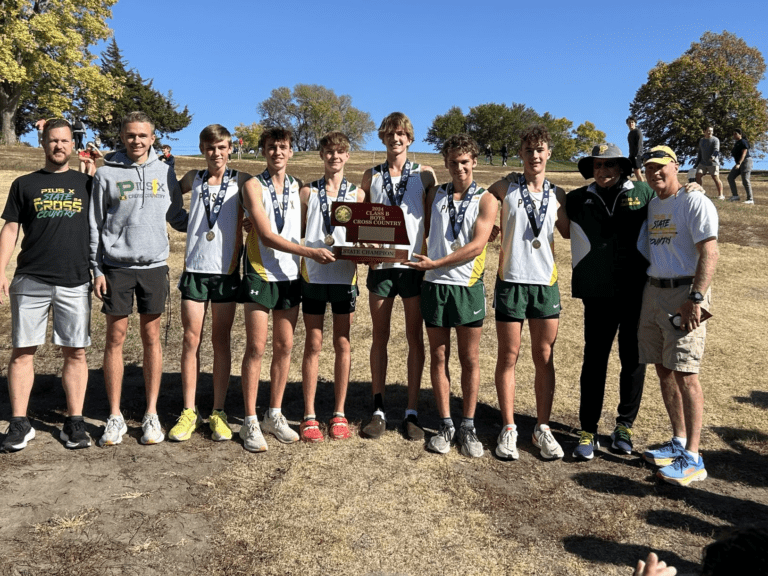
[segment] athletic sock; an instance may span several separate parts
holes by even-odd
[[[255,420],[257,423],[258,421],[258,417],[255,415],[251,415],[253,416],[246,416],[244,419],[244,424],[246,424],[246,425]]]
[[[442,421],[443,425],[447,426],[448,427],[453,428],[454,426],[452,419],[453,418],[448,417],[447,418],[443,418]]]
[[[267,412],[268,417],[273,419],[281,413],[281,408],[274,408],[270,407]]]
[[[407,409],[405,412],[405,419],[406,419],[411,415],[413,415],[415,417],[419,416],[417,410],[415,410]]]
[[[683,448],[685,448],[687,444],[687,439],[688,438],[684,437],[673,436],[674,441],[675,440],[683,446]]]
[[[334,412],[333,415],[334,418],[338,417],[339,418],[345,418],[345,413],[343,412]]]
[[[699,454],[697,453],[692,452],[688,450],[686,450],[686,453],[692,458],[697,465],[699,462]]]
[[[514,424],[508,424],[504,426],[506,430],[510,430],[514,432],[517,430],[517,426]]]
[[[314,414],[304,415],[304,421],[312,420],[316,420],[316,415]]]
[[[461,426],[462,428],[466,428],[470,430],[472,430],[475,428],[474,423],[474,417],[470,418],[464,417],[462,420]]]

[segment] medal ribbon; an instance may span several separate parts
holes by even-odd
[[[288,208],[288,202],[290,190],[290,185],[289,178],[287,174],[284,175],[284,182],[282,204],[282,213],[280,212],[280,208],[276,193],[275,188],[268,170],[267,168],[261,175],[262,178],[266,183],[271,195],[272,203],[275,216],[275,222],[279,233],[281,233],[283,229],[285,220],[284,217]]]
[[[460,202],[458,213],[457,213],[453,199],[454,189],[453,183],[448,183],[446,192],[448,197],[448,211],[454,240],[458,240],[459,235],[463,222],[466,210],[476,191],[477,186],[475,181],[473,180],[469,188],[463,201]]]
[[[523,202],[534,236],[537,238],[541,230],[545,219],[549,201],[549,194],[550,184],[548,180],[545,180],[543,186],[543,194],[541,206],[539,211],[536,210],[531,199],[530,195],[524,175],[520,175],[518,182],[520,189]]]
[[[318,183],[318,196],[319,198],[321,211],[326,231],[329,235],[333,233],[335,227],[331,225],[330,213],[326,190],[325,178],[323,176]],[[344,200],[348,184],[346,178],[343,179],[338,192],[336,201],[342,202]]]
[[[202,177],[202,198],[210,230],[213,228],[217,220],[225,197],[228,184],[231,178],[235,177],[236,172],[227,168],[222,178],[219,192],[211,207],[210,194],[208,180],[210,175],[207,169],[204,171]]]
[[[396,191],[393,190],[392,180],[389,171],[388,161],[382,165],[381,171],[383,179],[383,187],[387,195],[392,206],[400,206],[402,202],[406,189],[408,179],[410,175],[411,168],[411,164],[410,160],[407,160],[401,172],[401,178]]]

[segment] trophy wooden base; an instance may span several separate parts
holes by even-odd
[[[356,262],[371,264],[376,264],[384,262],[405,262],[408,258],[408,249],[400,249],[376,247],[348,246],[337,246],[333,248],[333,252],[336,259],[349,260]]]

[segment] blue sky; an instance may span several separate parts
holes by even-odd
[[[598,2],[430,1],[294,1],[268,2],[245,0],[120,0],[113,9],[112,29],[127,62],[162,91],[172,90],[176,103],[188,106],[194,116],[190,127],[175,135],[174,152],[195,153],[200,129],[214,121],[233,129],[236,124],[259,121],[256,106],[276,87],[307,83],[324,85],[339,94],[350,94],[354,105],[370,114],[376,124],[391,111],[400,110],[411,116],[416,132],[415,151],[431,151],[423,139],[435,116],[458,104],[465,112],[472,106],[489,102],[518,103],[574,121],[574,127],[589,119],[626,153],[626,116],[635,92],[656,62],[676,59],[707,30],[733,32],[768,57],[768,7],[763,0],[746,0],[733,7],[724,2]],[[366,144],[370,149],[383,147],[373,133]],[[759,85],[764,95],[768,94],[768,80]]]

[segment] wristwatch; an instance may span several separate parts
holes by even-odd
[[[699,292],[692,292],[688,295],[688,299],[695,303],[696,304],[700,304],[704,301],[704,296]]]

